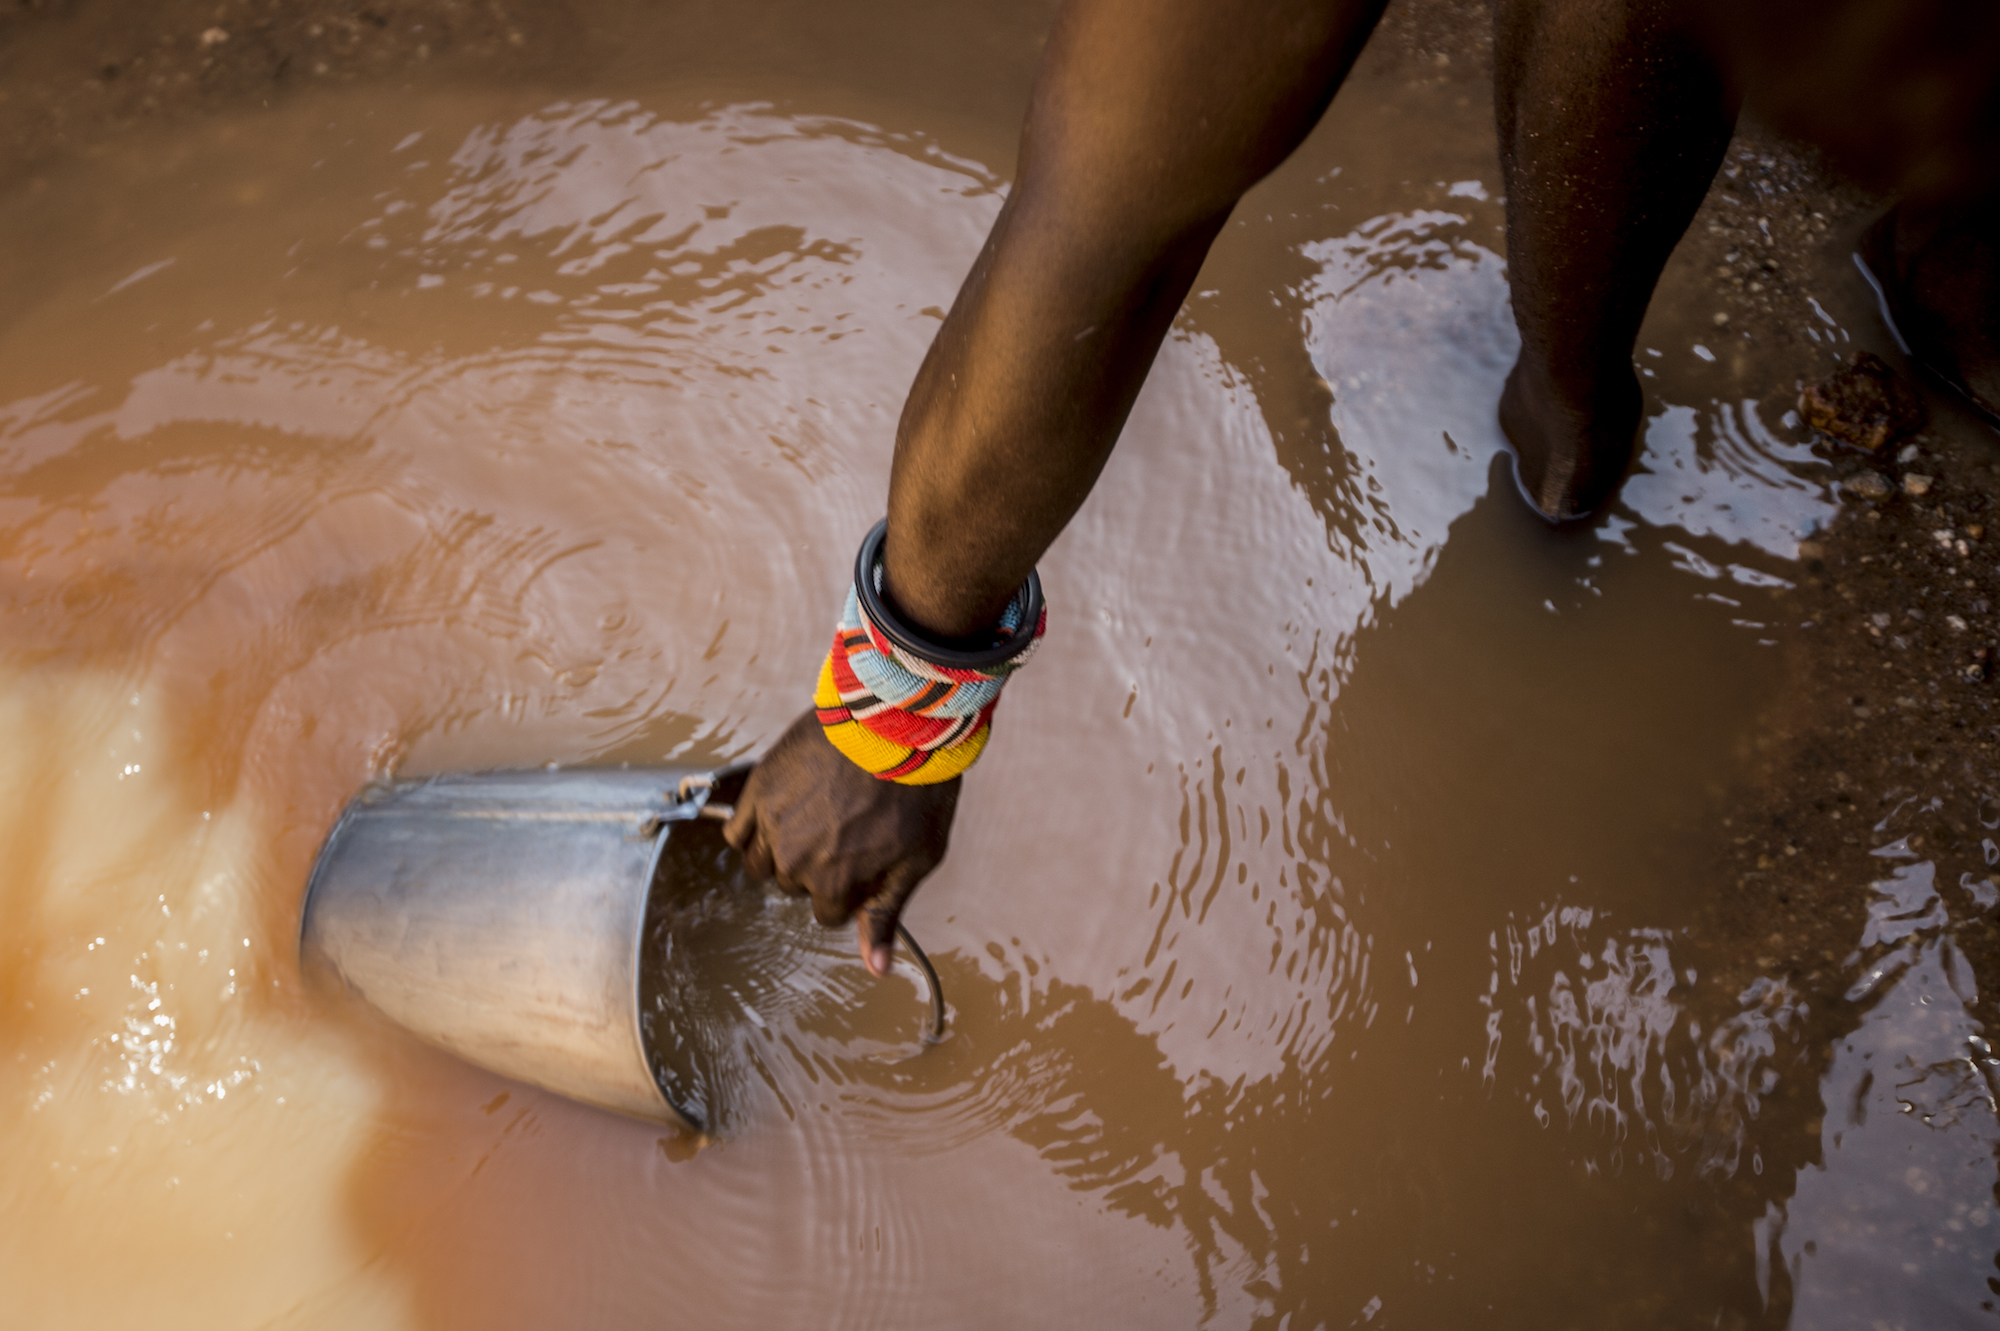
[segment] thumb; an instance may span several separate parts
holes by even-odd
[[[872,974],[878,977],[886,976],[892,963],[896,930],[902,913],[917,887],[929,871],[926,867],[905,861],[891,867],[882,877],[878,889],[869,899],[857,918],[857,932],[862,958]]]

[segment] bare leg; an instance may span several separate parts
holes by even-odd
[[[1686,7],[1664,0],[1498,0],[1495,12],[1497,107],[1507,218],[1510,282],[1523,348],[1503,392],[1499,420],[1514,450],[1523,496],[1552,521],[1586,515],[1611,497],[1630,464],[1642,401],[1631,359],[1637,332],[1663,266],[1705,195],[1733,131],[1735,108],[1715,64],[1680,18]]]
[[[1911,354],[1995,421],[2000,423],[2000,210],[2000,190],[1963,191],[1939,200],[1907,199],[1888,212],[1865,236],[1859,255],[1881,293],[1885,311]]]

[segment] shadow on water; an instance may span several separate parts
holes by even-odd
[[[1259,1326],[1337,1324],[1387,1305],[1412,1324],[1449,1324],[1490,1308],[1507,1320],[1566,1326],[1643,1317],[1669,1325],[1785,1325],[1787,1300],[1744,1238],[1816,1156],[1814,1084],[1827,1049],[1798,995],[1769,983],[1744,994],[1699,983],[1711,949],[1741,951],[1746,940],[1690,936],[1707,882],[1699,829],[1712,814],[1741,732],[1776,670],[1750,639],[1705,632],[1703,602],[1660,586],[1679,577],[1663,559],[1622,555],[1599,534],[1538,531],[1498,487],[1461,520],[1426,583],[1360,633],[1351,671],[1299,744],[1311,768],[1285,834],[1326,874],[1297,884],[1304,935],[1282,939],[1283,951],[1360,958],[1324,971],[1333,1011],[1316,1042],[1286,1046],[1277,1072],[1235,1080],[1181,1074],[1122,1006],[1053,980],[993,992],[1000,1024],[967,1040],[1007,1050],[985,1074],[1036,1086],[1037,1109],[1006,1119],[1071,1185],[1184,1238],[1211,1304],[1225,1281],[1257,1296]],[[985,1011],[990,988],[948,971],[961,1012]],[[1674,717],[1673,743],[1634,751],[1634,737],[1663,735],[1637,712]],[[1234,822],[1216,790],[1198,817]],[[1431,822],[1450,824],[1450,838],[1405,835]],[[1689,650],[1663,661],[1652,644],[1679,639]],[[1682,1281],[1649,1280],[1639,1270],[1700,1272]],[[1194,911],[1168,898],[1161,927]],[[1619,628],[1627,615],[1651,619],[1642,633]]]

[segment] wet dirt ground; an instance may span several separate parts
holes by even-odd
[[[10,234],[0,416],[7,818],[0,1276],[36,1325],[887,1325],[1085,1320],[1111,1325],[1948,1326],[1992,1316],[1999,1235],[1990,1014],[2000,979],[2000,787],[1992,706],[2000,461],[1993,432],[1922,381],[1930,424],[1880,459],[1815,440],[1791,412],[1800,389],[1865,347],[1909,373],[1846,256],[1882,204],[1831,178],[1811,153],[1747,126],[1662,284],[1637,357],[1650,392],[1645,452],[1618,508],[1595,529],[1552,536],[1519,511],[1499,466],[1491,407],[1511,352],[1483,11],[1398,4],[1319,134],[1238,210],[1090,507],[1049,558],[1053,635],[974,782],[953,858],[912,912],[952,995],[954,1037],[916,1062],[850,1055],[898,1028],[818,1030],[741,1082],[732,1133],[704,1150],[463,1069],[300,981],[289,950],[306,865],[343,798],[371,774],[518,763],[696,761],[755,752],[795,711],[851,539],[874,514],[899,395],[1002,190],[1046,9],[475,3],[117,5],[47,0],[0,8],[0,215]]]

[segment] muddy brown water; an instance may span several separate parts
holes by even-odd
[[[1834,511],[1824,471],[1785,418],[1789,354],[1720,329],[1685,263],[1670,272],[1640,346],[1651,410],[1642,469],[1601,528],[1551,536],[1509,494],[1492,409],[1512,352],[1489,105],[1479,85],[1366,64],[1311,142],[1238,211],[1180,320],[1097,492],[1045,561],[1053,630],[969,783],[951,856],[910,912],[951,997],[951,1038],[912,1057],[918,992],[905,974],[874,987],[792,907],[755,895],[700,928],[723,1131],[707,1143],[592,1112],[452,1062],[298,976],[293,945],[305,869],[343,799],[371,775],[544,762],[714,762],[756,752],[802,707],[856,538],[880,511],[901,394],[1000,201],[1041,14],[791,24],[591,27],[593,63],[557,78],[316,93],[116,146],[0,200],[15,250],[0,303],[0,774],[6,943],[0,967],[0,1281],[21,1325],[464,1326],[1574,1326],[1939,1326],[1982,1315],[2000,1227],[1974,989],[1937,927],[1992,887],[1953,887],[1880,826],[1882,894],[1870,930],[1906,953],[1837,1012],[1778,977],[1721,986],[1710,973],[1762,943],[1701,930],[1716,841],[1778,675],[1798,543]],[[1869,319],[1834,257],[1808,339],[1843,347]],[[1918,1115],[1912,1085],[1964,1066],[1956,1090]]]

